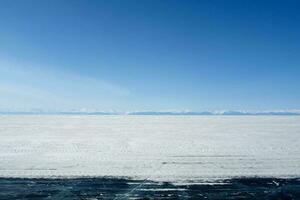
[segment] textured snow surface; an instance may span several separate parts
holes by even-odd
[[[31,116],[3,115],[0,118],[0,177],[71,177],[94,176],[123,176],[141,179],[178,182],[199,181],[212,181],[218,179],[246,176],[255,176],[284,178],[300,176],[300,116],[294,116],[105,116],[35,115]]]

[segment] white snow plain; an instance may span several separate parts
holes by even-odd
[[[163,181],[170,181],[176,183],[210,181],[221,179],[237,177],[251,177],[255,176],[284,178],[289,177],[300,177],[300,116],[130,116],[46,115],[1,115],[0,120],[0,177],[86,177],[100,177],[104,176],[125,177]]]

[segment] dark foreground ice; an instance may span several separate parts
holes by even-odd
[[[176,185],[166,182],[158,182],[128,179],[106,178],[88,178],[66,179],[32,179],[10,178],[0,178],[0,200],[21,199],[99,199],[211,199],[215,200],[228,199],[258,199],[281,200],[300,199],[300,179],[285,179],[263,178],[247,178],[231,179],[225,180],[218,184],[196,184]]]

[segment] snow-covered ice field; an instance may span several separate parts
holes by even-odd
[[[1,115],[0,120],[0,177],[67,177],[100,176],[129,177],[141,179],[178,182],[197,181],[212,181],[219,179],[250,176],[286,178],[291,177],[300,177],[300,117],[294,116],[131,116],[45,115],[29,115],[25,116],[15,115]]]

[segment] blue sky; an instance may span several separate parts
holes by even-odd
[[[109,111],[162,110],[190,110],[194,111],[213,110],[255,110],[300,109],[300,2],[287,0],[233,0],[182,1],[170,0],[128,0],[112,1],[90,0],[86,1],[38,0],[34,1],[28,0],[0,0],[0,110],[28,110],[37,109],[48,110],[93,109]]]

